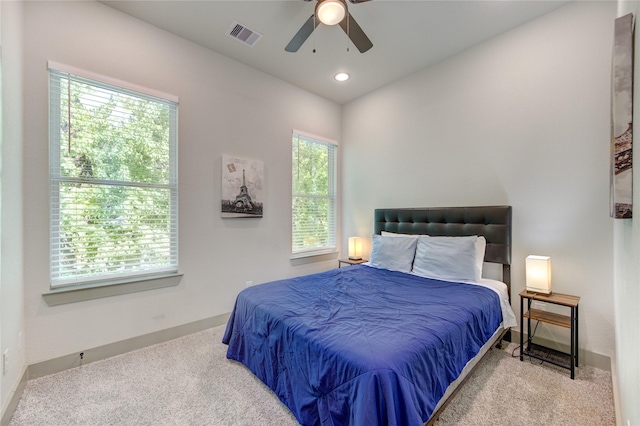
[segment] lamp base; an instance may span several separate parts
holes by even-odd
[[[348,259],[351,260],[362,260],[362,257],[353,257],[349,256]]]
[[[553,293],[552,292],[550,288],[538,288],[527,286],[526,287],[527,292],[538,293],[549,295]]]

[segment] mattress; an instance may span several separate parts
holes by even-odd
[[[228,346],[227,357],[244,364],[269,387],[303,425],[421,425],[428,420],[449,386],[501,326],[503,317],[498,292],[483,286],[442,281],[360,265],[245,288],[238,296],[223,339]]]

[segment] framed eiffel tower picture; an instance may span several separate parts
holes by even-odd
[[[633,77],[634,63],[633,50],[634,46],[633,41],[634,34],[632,13],[615,20],[615,29],[612,74],[612,117],[610,151],[611,149],[610,179],[611,217],[623,219],[632,218],[633,178],[632,172],[633,142]]]
[[[263,162],[258,160],[245,159],[223,154],[222,161],[221,218],[261,218],[263,214],[264,172]]]

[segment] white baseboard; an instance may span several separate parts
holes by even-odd
[[[217,316],[178,326],[167,329],[86,350],[83,353],[82,360],[79,353],[68,354],[64,356],[30,365],[28,367],[28,380],[52,374],[82,365],[115,356],[194,333],[217,326],[225,324],[228,320],[229,314],[223,314]]]
[[[27,382],[28,376],[28,368],[25,368],[22,376],[16,387],[8,404],[1,417],[0,422],[0,426],[8,426],[11,420],[11,418],[21,398],[25,388]]]
[[[611,360],[611,365],[612,389],[614,405],[615,414],[616,422],[616,426],[625,426],[623,423],[621,406],[620,402],[619,393],[619,389],[618,374],[617,365],[614,356]]]

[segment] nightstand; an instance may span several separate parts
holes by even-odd
[[[338,264],[340,269],[343,263],[349,265],[355,265],[364,263],[369,261],[367,259],[363,259],[357,260],[350,259],[346,258],[348,259],[338,259]]]
[[[575,369],[578,365],[578,308],[580,297],[571,295],[558,293],[545,294],[530,292],[525,290],[520,293],[521,328],[520,339],[520,360],[523,361],[524,355],[530,356],[537,359],[551,363],[570,370],[572,380],[575,376]],[[531,320],[534,320],[571,329],[571,339],[570,350],[570,354],[559,352],[557,353],[569,358],[569,362],[565,363],[544,357],[533,351],[534,346],[545,348],[540,345],[536,345],[532,344],[531,328]],[[533,308],[531,306],[534,300],[540,302],[563,306],[570,308],[570,315],[568,316]],[[524,345],[524,318],[527,318],[527,343],[526,348]],[[524,300],[527,299],[527,311],[524,310]]]

